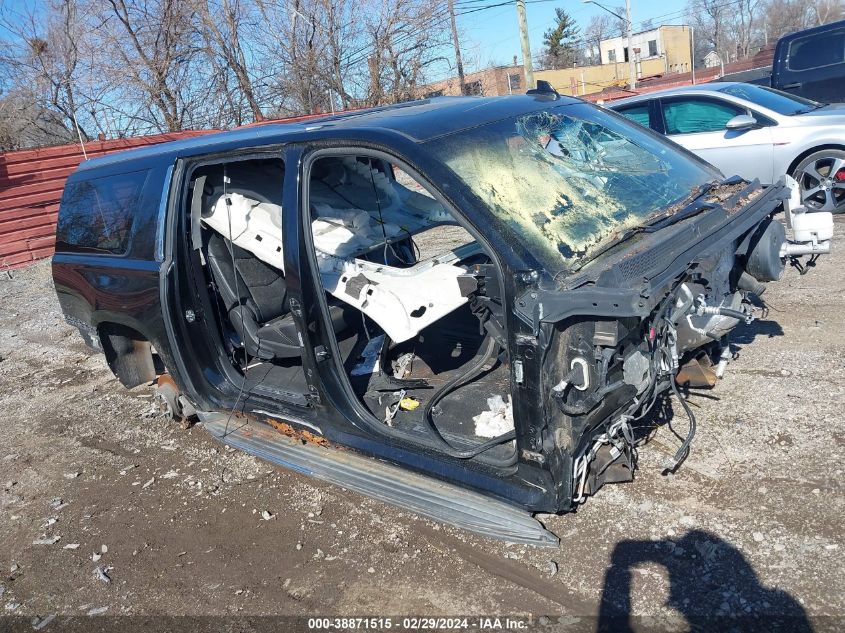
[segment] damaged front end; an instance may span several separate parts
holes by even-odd
[[[515,380],[519,385],[517,435],[521,458],[547,469],[556,483],[557,510],[570,510],[606,483],[632,480],[638,448],[655,422],[651,414],[666,392],[675,394],[689,420],[688,431],[664,469],[676,470],[689,453],[697,424],[678,387],[714,386],[730,357],[730,332],[742,323],[750,323],[767,283],[781,278],[787,260],[803,271],[831,246],[832,219],[829,214],[809,214],[798,208],[794,183],[790,178],[768,188],[736,178],[725,180],[713,168],[682,150],[675,150],[651,133],[579,104],[551,107],[476,133],[472,143],[445,145],[448,164],[506,228],[517,233],[539,269],[518,272],[513,329]],[[787,239],[785,225],[773,216],[784,210],[793,239]]]
[[[549,341],[540,354],[545,358],[541,370],[546,427],[539,431],[558,476],[561,510],[574,507],[605,484],[632,480],[636,465],[637,449],[656,422],[650,416],[666,392],[674,394],[689,419],[688,430],[673,457],[664,463],[665,471],[675,471],[688,455],[696,429],[696,419],[678,387],[712,387],[721,376],[730,357],[730,332],[742,323],[750,324],[768,282],[779,280],[789,257],[795,264],[801,255],[815,256],[829,250],[832,218],[819,216],[805,220],[789,211],[790,186],[785,182],[764,190],[758,184],[728,183],[715,188],[697,204],[708,205],[707,212],[696,219],[656,232],[584,269],[580,274],[566,278],[559,288],[528,290],[519,301],[518,315],[531,329],[537,341]],[[792,225],[813,222],[815,231],[793,231],[795,239],[787,239],[785,225],[771,217],[785,206]]]

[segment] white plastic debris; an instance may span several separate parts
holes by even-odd
[[[500,436],[514,429],[512,405],[509,395],[507,404],[499,394],[487,399],[488,410],[472,418],[475,424],[475,434],[479,437],[492,438]]]
[[[96,616],[101,615],[107,612],[109,607],[105,606],[103,607],[92,608],[87,611],[86,615],[91,616]]]
[[[45,537],[37,539],[32,542],[33,545],[52,545],[58,542],[62,537],[58,535],[50,537]]]
[[[407,352],[399,357],[395,363],[394,378],[399,379],[404,379],[406,375],[410,373],[409,367],[412,366],[415,355],[413,352]]]
[[[70,550],[75,550],[79,548],[80,544],[78,543],[69,543],[65,545],[64,545],[63,549]]]
[[[106,572],[108,571],[101,566],[97,566],[94,571],[94,574],[97,579],[107,584],[111,582],[110,576]]]
[[[42,619],[36,623],[32,625],[32,628],[37,631],[42,629],[48,625],[52,620],[56,618],[56,614],[50,614]]]
[[[93,562],[96,562],[100,560],[102,556],[100,553],[94,552],[91,557]]]
[[[268,521],[274,518],[276,516],[275,515],[267,510],[265,510],[261,512],[263,520]]]
[[[152,478],[145,482],[142,486],[143,489],[147,488],[154,483],[155,479],[155,477],[152,477]]]
[[[62,498],[58,497],[52,499],[50,503],[51,508],[58,511],[62,509],[68,505],[67,503],[64,503]]]
[[[80,474],[79,472],[74,472],[70,473],[64,473],[64,478],[69,479],[73,479],[77,478]]]

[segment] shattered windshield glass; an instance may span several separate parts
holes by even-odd
[[[701,186],[719,178],[718,173],[667,143],[632,124],[585,104],[568,104],[528,113],[443,137],[432,142],[445,162],[498,219],[502,220],[526,239],[530,248],[554,269],[579,267],[628,229],[663,214],[698,193]]]

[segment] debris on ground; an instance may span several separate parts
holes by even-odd
[[[64,503],[62,497],[56,497],[51,500],[50,505],[51,508],[57,511],[62,509],[68,505],[67,503]]]
[[[198,427],[184,432],[162,419],[143,421],[145,386],[126,391],[111,374],[101,354],[93,354],[62,317],[51,286],[49,260],[26,268],[0,289],[0,417],[4,422],[0,451],[1,584],[6,583],[0,613],[29,619],[58,612],[47,633],[69,616],[104,608],[103,592],[117,591],[132,615],[231,616],[233,591],[242,587],[249,614],[370,613],[373,608],[421,614],[546,613],[553,624],[584,629],[607,598],[628,601],[634,618],[649,618],[655,629],[682,630],[697,619],[715,615],[724,601],[739,614],[806,614],[810,620],[845,617],[845,569],[841,563],[843,496],[839,493],[845,442],[839,419],[845,407],[845,274],[845,248],[820,259],[817,268],[805,277],[790,269],[765,292],[772,316],[738,328],[733,344],[740,352],[712,392],[690,393],[700,425],[693,451],[672,480],[659,475],[660,441],[675,453],[677,440],[665,426],[639,448],[640,467],[633,483],[606,486],[571,515],[541,515],[542,522],[561,537],[561,552],[505,544],[450,528],[289,470],[279,469],[220,444]],[[53,546],[32,546],[45,516],[58,516],[63,538]],[[88,552],[126,573],[108,572],[111,584],[96,579]],[[256,522],[264,509],[274,508],[274,522],[253,530],[242,529],[248,516]],[[631,576],[627,596],[607,579]],[[836,217],[836,238],[845,245],[845,217]],[[188,476],[204,482],[202,493],[182,482]],[[82,543],[76,551],[63,551],[64,539]],[[110,600],[106,618],[124,613]],[[280,550],[288,559],[282,570],[273,560]],[[141,494],[141,484],[152,476],[158,480]],[[166,486],[161,481],[169,471],[179,472]],[[7,481],[18,481],[9,494],[1,490]],[[426,591],[415,590],[418,578],[426,578]],[[578,547],[579,555],[557,560]],[[62,475],[82,469],[72,481]],[[549,559],[559,563],[554,577]],[[219,497],[208,491],[219,483]],[[97,543],[109,543],[107,555]]]
[[[111,579],[107,572],[111,567],[104,568],[101,566],[97,566],[94,571],[94,574],[97,579],[107,584],[111,582]]]
[[[33,619],[32,628],[37,631],[41,630],[53,621],[57,617],[55,613],[47,616],[40,620],[36,618]]]

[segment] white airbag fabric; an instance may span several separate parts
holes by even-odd
[[[250,252],[266,263],[284,272],[284,260],[282,242],[281,207],[271,203],[258,202],[237,193],[230,193],[220,197],[213,206],[210,214],[201,218],[205,224],[236,245]],[[226,198],[230,200],[229,213],[227,213]]]

